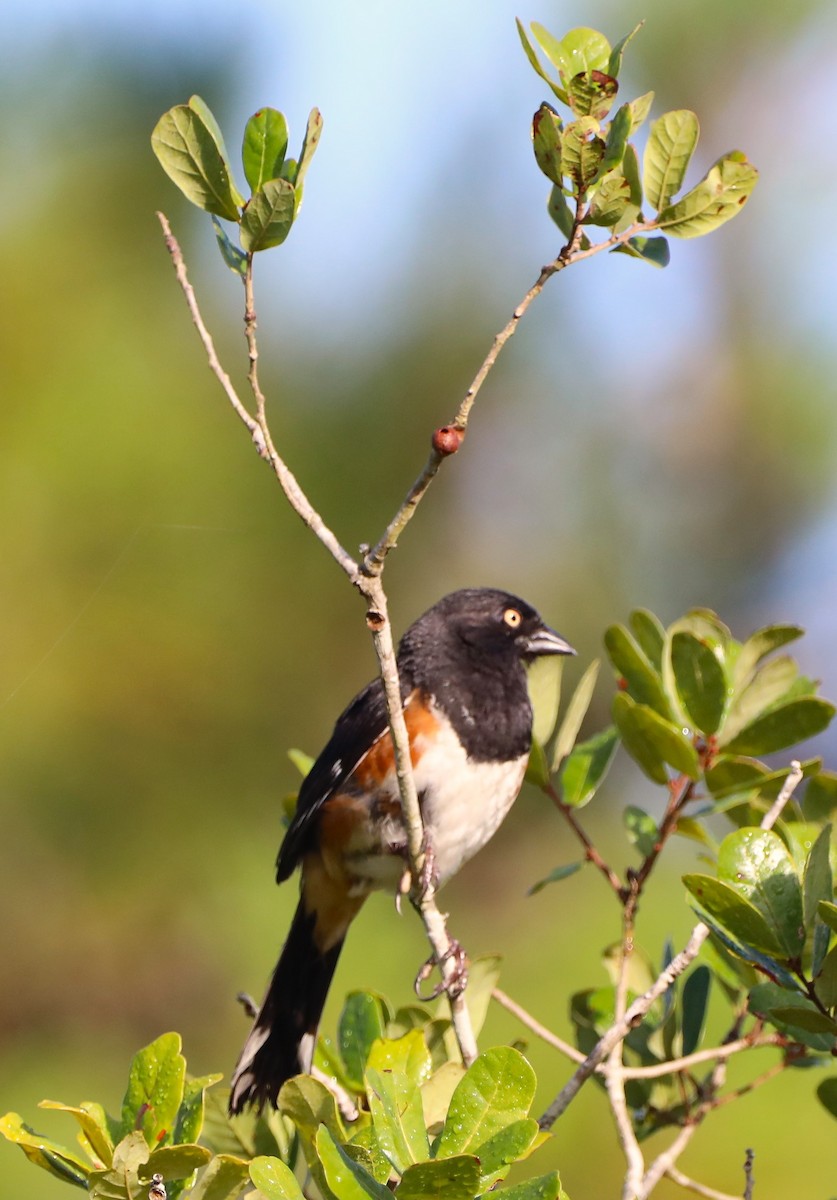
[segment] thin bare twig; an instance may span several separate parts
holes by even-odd
[[[749,1036],[711,1048],[695,1052],[689,1055],[644,1067],[625,1067],[623,1073],[625,1079],[652,1079],[681,1072],[705,1062],[722,1060],[746,1050],[782,1046],[786,1044],[786,1038],[779,1033],[760,1036],[756,1038]]]
[[[623,1068],[623,1041],[618,1041],[608,1054],[603,1070],[604,1080],[620,1146],[624,1154],[627,1166],[622,1191],[622,1200],[633,1200],[642,1181],[645,1169],[644,1157],[634,1130],[625,1092]],[[617,1021],[624,1017],[627,1001],[628,969],[634,945],[634,932],[632,911],[626,903],[623,919],[623,932],[618,976],[615,989],[614,1016]]]
[[[731,1194],[722,1192],[702,1184],[690,1178],[674,1166],[670,1166],[665,1175],[679,1186],[709,1200],[737,1200]]]
[[[525,1009],[500,989],[495,987],[492,992],[492,998],[513,1015],[534,1034],[575,1062],[580,1063],[585,1062],[585,1055],[538,1021]]]
[[[753,1172],[755,1154],[753,1149],[748,1148],[745,1153],[744,1171],[745,1181],[745,1190],[743,1194],[743,1200],[753,1200],[754,1185],[755,1183]]]
[[[576,837],[585,849],[585,858],[601,873],[620,902],[624,904],[627,898],[628,891],[615,871],[604,861],[595,845],[579,821],[573,808],[565,802],[550,779],[544,789],[566,821]]]

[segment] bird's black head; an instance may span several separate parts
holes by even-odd
[[[413,624],[402,641],[399,657],[408,667],[418,660],[439,665],[461,661],[489,670],[514,662],[529,662],[542,655],[575,653],[572,647],[545,623],[533,607],[518,597],[499,589],[474,588],[460,590],[446,595]]]

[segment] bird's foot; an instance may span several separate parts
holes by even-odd
[[[460,943],[451,937],[447,951],[439,961],[434,954],[422,965],[414,982],[414,989],[421,1002],[430,1002],[446,992],[452,1001],[462,994],[467,986],[468,976],[468,960],[467,955]],[[422,994],[421,988],[433,970],[437,965],[442,973],[442,981],[432,989],[428,995]],[[451,959],[453,964],[446,971],[445,966]]]

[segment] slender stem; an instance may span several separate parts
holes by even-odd
[[[702,1184],[687,1176],[674,1166],[670,1166],[666,1172],[666,1176],[679,1186],[709,1200],[737,1200],[731,1194],[722,1192]]]
[[[492,992],[492,998],[515,1017],[534,1034],[575,1062],[580,1063],[585,1061],[585,1055],[539,1022],[525,1009],[500,989],[495,987]]]
[[[773,1047],[781,1047],[787,1044],[787,1038],[779,1033],[755,1037],[748,1036],[711,1048],[695,1052],[689,1055],[644,1067],[626,1067],[623,1072],[625,1079],[652,1079],[683,1072],[703,1063],[725,1059],[743,1051]]]
[[[645,1168],[644,1157],[635,1134],[626,1099],[623,1069],[623,1042],[618,1040],[608,1055],[603,1071],[607,1093],[617,1132],[617,1137],[625,1157],[627,1166],[622,1193],[623,1200],[633,1200],[644,1174]],[[627,1005],[628,970],[634,946],[634,932],[632,916],[626,904],[623,917],[623,932],[618,976],[615,989],[614,1015],[617,1021],[624,1017]]]
[[[544,789],[562,815],[585,850],[585,858],[601,873],[620,902],[624,903],[627,897],[627,891],[615,871],[606,863],[580,823],[573,808],[564,801],[552,781],[550,779]]]

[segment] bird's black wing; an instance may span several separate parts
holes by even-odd
[[[296,811],[280,848],[277,859],[277,882],[289,878],[316,832],[316,817],[325,802],[347,779],[370,748],[387,729],[387,712],[382,680],[377,678],[365,687],[351,702],[337,720],[331,737],[304,780],[300,789]],[[413,689],[407,672],[400,672],[402,703]]]

